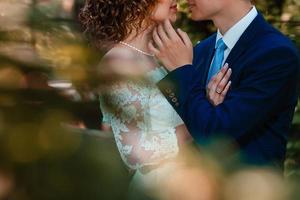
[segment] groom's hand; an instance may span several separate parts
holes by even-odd
[[[162,24],[158,25],[153,32],[153,40],[155,44],[152,42],[149,43],[149,48],[152,53],[158,58],[167,69],[171,71],[177,68],[188,64],[192,64],[193,54],[193,46],[191,41],[186,33],[179,29],[178,28],[176,33],[169,20],[167,20]]]
[[[232,71],[229,67],[228,64],[225,64],[219,72],[215,75],[212,78],[209,82],[207,86],[207,92],[206,90],[207,98],[212,105],[217,106],[222,103],[223,103],[229,89],[231,85],[231,81],[229,81],[232,73]]]

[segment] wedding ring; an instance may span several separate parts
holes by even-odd
[[[220,94],[223,93],[217,90],[215,90],[216,93]]]

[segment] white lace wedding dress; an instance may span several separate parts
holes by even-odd
[[[155,84],[164,77],[167,73],[163,67],[159,67],[147,73],[147,77],[150,83],[138,84],[131,81],[120,84],[116,84],[110,88],[109,92],[100,96],[100,105],[103,115],[103,122],[109,124],[112,128],[117,146],[123,161],[131,169],[136,170],[133,180],[142,182],[146,185],[156,184],[155,181],[163,169],[160,167],[146,174],[140,172],[143,167],[149,165],[155,165],[167,160],[174,158],[178,152],[178,145],[175,128],[184,123],[156,86]]]

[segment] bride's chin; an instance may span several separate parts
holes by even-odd
[[[174,16],[170,16],[169,19],[171,23],[175,23],[177,19],[177,16],[175,14]]]

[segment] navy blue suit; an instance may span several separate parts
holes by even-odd
[[[226,61],[232,69],[231,80],[232,84],[224,102],[215,108],[207,99],[205,85],[208,71],[214,52],[216,38],[215,34],[195,46],[193,64],[180,67],[170,73],[157,84],[159,88],[182,118],[196,142],[203,145],[215,137],[227,138],[238,147],[236,151],[241,155],[242,161],[248,164],[269,165],[276,167],[282,167],[285,155],[288,132],[293,116],[298,97],[297,93],[300,61],[298,49],[284,36],[265,21],[262,15],[258,15],[249,26],[231,51]]]

